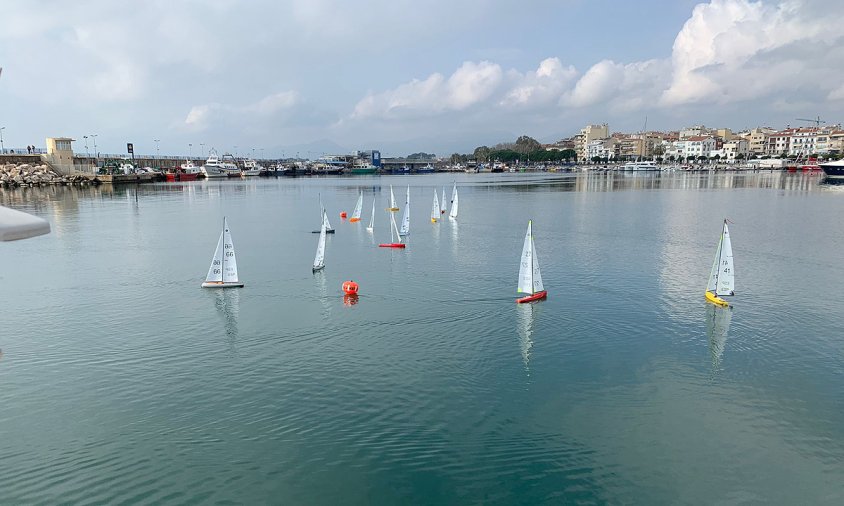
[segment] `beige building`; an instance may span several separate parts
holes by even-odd
[[[591,142],[595,140],[605,139],[609,137],[609,131],[608,124],[604,123],[599,125],[588,125],[581,129],[580,133],[574,137],[575,143],[575,149],[580,160],[589,160],[589,147]]]
[[[75,171],[74,166],[74,155],[71,143],[75,140],[71,138],[46,138],[47,154],[41,157],[50,164],[56,170],[64,174],[71,174]]]
[[[766,147],[768,138],[776,132],[775,130],[767,127],[758,127],[751,130],[746,137],[748,142],[748,153],[754,155],[762,155],[766,154]]]

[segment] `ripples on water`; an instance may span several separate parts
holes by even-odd
[[[46,216],[54,227],[50,236],[2,245],[9,262],[1,277],[10,330],[0,340],[0,503],[104,502],[109,503],[453,503],[840,503],[844,498],[842,467],[842,315],[832,305],[844,275],[839,259],[844,231],[826,218],[840,211],[840,193],[803,175],[465,175],[447,176],[276,180],[92,189],[53,188],[0,193],[0,203]],[[731,218],[738,284],[735,308],[725,310],[704,304],[703,290],[723,217]],[[200,290],[224,213],[229,218],[245,289],[221,291]],[[514,305],[518,259],[526,223],[531,217],[549,299],[534,305]],[[406,252],[376,248],[387,236],[385,205],[391,183],[400,201],[411,184],[412,228]],[[450,187],[454,178],[460,186],[461,214],[457,222],[428,223],[432,188]],[[310,273],[316,241],[317,193],[322,195],[337,233],[328,238],[325,272]],[[378,198],[375,234],[334,217],[353,206],[359,189],[364,192],[366,223],[373,194]],[[345,278],[361,282],[361,295],[353,305],[338,289]]]

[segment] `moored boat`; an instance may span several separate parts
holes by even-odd
[[[819,164],[821,171],[822,169],[827,178],[838,179],[844,179],[844,159],[832,161]]]

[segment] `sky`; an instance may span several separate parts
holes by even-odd
[[[608,123],[611,131],[674,130],[697,124],[739,130],[760,126],[807,125],[797,119],[819,117],[831,123],[844,122],[844,3],[839,0],[712,0],[708,3],[682,0],[520,0],[368,0],[356,2],[333,0],[79,0],[5,0],[0,14],[0,118],[5,147],[43,146],[45,137],[73,136],[75,151],[93,150],[93,134],[100,153],[125,153],[127,141],[134,143],[136,153],[207,155],[209,149],[257,157],[303,156],[378,148],[387,157],[422,151],[445,156],[530,135],[544,143],[575,135],[585,124]]]

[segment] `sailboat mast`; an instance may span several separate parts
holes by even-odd
[[[225,237],[226,223],[226,219],[224,216],[223,223],[223,247],[221,267],[222,269],[221,274],[221,278],[222,282],[225,282],[225,273],[226,251],[226,241]]]
[[[534,292],[534,244],[532,232],[532,221],[533,220],[529,221],[530,231],[530,245],[531,249],[530,260],[530,268],[531,294],[535,293]]]
[[[718,296],[718,280],[720,276],[721,266],[721,261],[723,253],[724,228],[722,226],[722,233],[719,242],[718,255],[717,264],[718,266],[716,271],[714,292]],[[724,221],[724,225],[726,225],[726,218]]]

